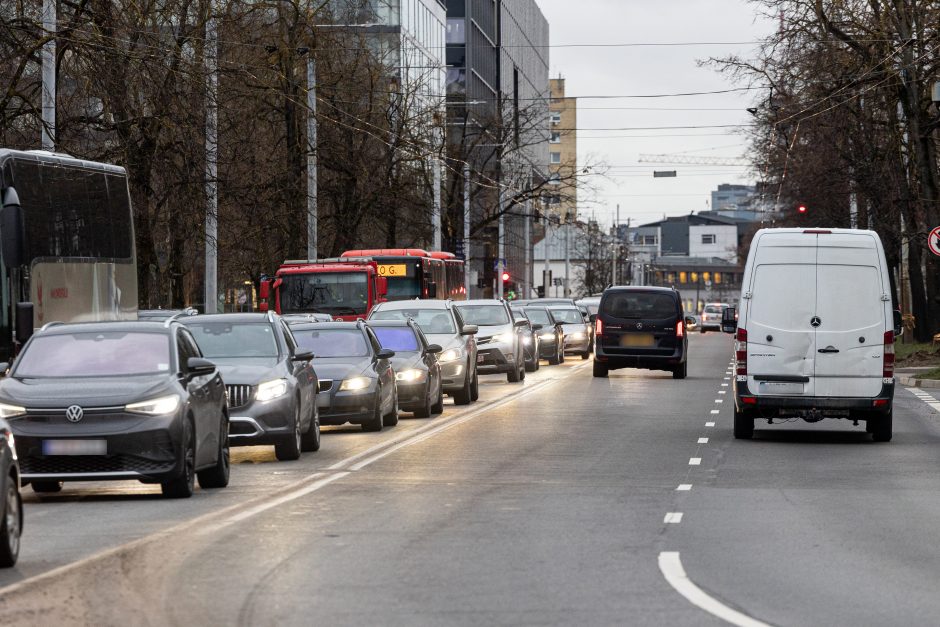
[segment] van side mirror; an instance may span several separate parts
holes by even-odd
[[[900,310],[893,310],[893,316],[894,336],[897,338],[902,336],[904,331],[902,314]]]
[[[726,333],[732,334],[736,332],[737,328],[737,312],[735,307],[729,307],[722,310],[721,330]]]
[[[23,214],[16,190],[12,187],[3,190],[2,210],[0,208],[0,251],[4,265],[9,269],[24,265],[24,235]]]
[[[32,302],[16,302],[15,340],[20,346],[24,345],[31,337],[34,332],[34,307]]]

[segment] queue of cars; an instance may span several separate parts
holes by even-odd
[[[589,354],[591,323],[571,301],[514,305],[500,300],[419,300],[379,303],[366,320],[334,321],[325,316],[242,313],[201,315],[190,309],[145,311],[134,321],[47,324],[33,333],[12,363],[0,363],[0,567],[12,566],[17,560],[23,520],[21,484],[40,494],[56,493],[71,481],[132,480],[159,485],[165,498],[192,497],[197,481],[202,489],[221,489],[229,484],[231,446],[272,445],[277,460],[288,461],[321,448],[320,426],[352,423],[372,432],[396,425],[400,409],[420,418],[443,413],[445,394],[462,406],[478,399],[480,375],[505,374],[509,382],[521,382],[545,355],[551,363],[562,363],[565,353]]]

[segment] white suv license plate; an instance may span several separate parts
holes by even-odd
[[[71,439],[69,440],[44,440],[42,443],[42,450],[44,455],[107,455],[107,441],[102,439],[100,440],[93,440]]]

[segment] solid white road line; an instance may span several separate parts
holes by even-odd
[[[689,465],[700,465],[702,460],[702,458],[692,457],[694,458],[690,458],[689,463]]]
[[[659,568],[669,584],[692,604],[709,613],[731,624],[741,627],[771,627],[766,623],[762,622],[727,606],[710,596],[689,579],[681,563],[679,552],[660,552],[658,559]]]
[[[709,440],[709,438],[705,437],[699,437],[697,443],[700,444],[707,444]]]
[[[678,491],[690,491],[692,487],[692,484],[681,484],[675,489]]]
[[[671,512],[667,513],[664,519],[664,524],[680,524],[684,513],[678,512]]]
[[[706,422],[705,425],[707,427],[715,427],[716,422],[708,421],[710,422]]]

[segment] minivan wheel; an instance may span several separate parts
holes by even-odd
[[[867,426],[871,426],[872,437],[875,442],[889,442],[892,438],[893,416],[893,410],[886,414],[868,419]],[[871,423],[874,419],[874,424]]]
[[[687,362],[683,362],[680,366],[678,366],[672,370],[672,374],[674,379],[685,379],[687,376]]]
[[[605,364],[601,363],[595,359],[593,366],[593,377],[598,378],[607,378],[609,374],[609,367]]]
[[[754,431],[754,418],[748,414],[735,408],[734,413],[734,424],[733,429],[735,439],[752,439]]]

